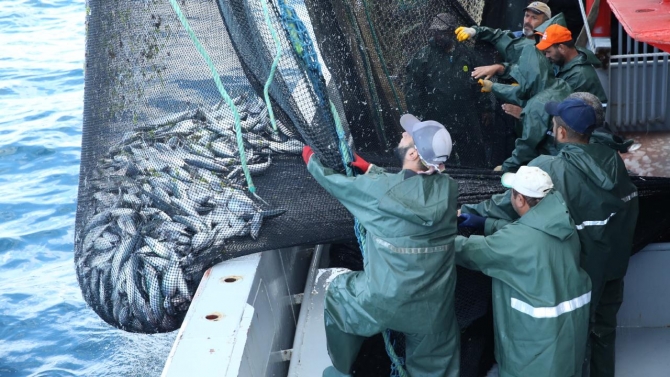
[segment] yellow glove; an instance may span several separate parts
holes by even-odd
[[[495,167],[493,171],[496,172],[500,172],[502,171],[502,167],[503,166],[499,165]]]
[[[461,26],[455,30],[455,34],[457,35],[457,41],[462,42],[469,39],[474,37],[476,33],[476,29],[467,27]]]
[[[478,84],[482,86],[481,91],[481,92],[486,93],[488,93],[492,91],[492,88],[493,82],[489,80],[483,79],[479,79],[478,82]]]

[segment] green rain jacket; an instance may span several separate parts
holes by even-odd
[[[607,98],[605,92],[594,68],[600,66],[601,62],[597,58],[591,51],[578,47],[579,55],[563,66],[553,65],[553,69],[555,76],[565,81],[570,85],[574,92],[587,92],[595,95],[603,104],[607,104]]]
[[[527,46],[535,46],[536,42],[533,38],[528,38],[521,34],[508,30],[494,29],[484,26],[476,26],[472,26],[476,31],[475,39],[478,41],[483,41],[491,43],[499,53],[503,61],[506,68],[506,74],[510,65],[518,63],[523,49]],[[559,24],[566,27],[566,23],[562,12],[553,17],[541,24],[536,30],[542,32],[551,24]],[[523,15],[523,11],[518,13]]]
[[[490,97],[480,92],[480,88],[470,76],[473,68],[479,65],[470,49],[460,44],[455,44],[453,50],[449,52],[442,48],[431,43],[418,51],[406,68],[405,96],[408,112],[424,120],[434,120],[443,124],[451,134],[452,140],[456,141],[450,162],[470,166],[484,167],[486,162],[486,155],[482,147],[484,140],[480,122],[480,114],[493,111]]]
[[[328,290],[325,309],[334,320],[341,323],[345,331],[361,335],[375,335],[380,327],[413,334],[430,334],[448,331],[458,332],[454,308],[455,273],[454,260],[454,240],[457,233],[456,214],[457,183],[446,174],[421,175],[405,170],[395,174],[390,174],[373,165],[368,173],[354,177],[347,177],[322,166],[314,155],[306,167],[322,187],[341,202],[360,222],[367,231],[364,254],[364,271],[346,273],[335,277]],[[366,329],[360,326],[372,326],[373,322],[379,325]],[[336,305],[343,300],[348,305]],[[357,318],[365,318],[365,321],[357,322]]]
[[[543,109],[546,103],[552,101],[561,101],[573,91],[565,81],[555,78],[551,70],[551,65],[544,55],[533,46],[527,46],[523,51],[518,65],[513,66],[510,73],[513,78],[518,82],[517,86],[495,83],[493,84],[492,91],[500,101],[524,107],[520,118],[522,129],[517,131],[517,137],[512,155],[502,163],[502,171],[517,171],[520,166],[525,165],[540,154],[555,154],[556,151],[553,146],[553,138],[546,133],[551,129],[551,116]]]
[[[470,269],[479,270],[493,278],[493,300],[496,359],[499,365],[501,377],[563,377],[580,375],[584,357],[588,328],[591,284],[587,273],[579,267],[580,244],[574,222],[570,218],[566,205],[560,193],[552,190],[546,197],[519,219],[505,226],[493,235],[487,236],[456,237],[456,263]]]
[[[551,176],[555,189],[562,193],[566,200],[570,214],[576,225],[581,244],[580,266],[587,271],[592,280],[595,292],[604,281],[621,278],[625,275],[633,243],[633,237],[639,209],[636,186],[632,183],[623,161],[616,151],[604,145],[598,144],[587,144],[560,144],[561,149],[557,156],[541,156],[533,160],[528,166],[537,166]],[[487,217],[485,229],[485,234],[491,234],[518,217],[511,205],[509,191],[475,205],[464,205],[460,211]]]

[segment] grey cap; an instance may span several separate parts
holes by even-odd
[[[420,157],[426,164],[437,168],[441,164],[446,162],[449,157],[452,150],[452,140],[450,134],[442,124],[438,122],[430,120],[422,122],[414,116],[410,114],[404,114],[400,119],[400,123],[403,129],[409,133],[412,137]]]

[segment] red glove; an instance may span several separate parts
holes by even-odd
[[[311,147],[309,146],[305,146],[303,147],[302,156],[305,163],[306,164],[307,164],[314,153]]]
[[[369,169],[371,164],[360,157],[358,154],[354,153],[354,161],[349,163],[349,165],[358,169],[362,172],[366,174]]]

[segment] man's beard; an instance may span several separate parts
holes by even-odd
[[[405,157],[408,151],[412,146],[405,147],[397,146],[398,147],[394,148],[394,152],[395,156],[399,159],[400,163],[403,164],[405,159]]]
[[[524,36],[529,37],[535,36],[534,35],[534,29],[532,25],[528,23],[527,23],[523,25],[523,32]]]
[[[549,59],[549,61],[553,64],[558,65],[556,66],[562,67],[565,63],[565,59],[561,56],[555,59]]]

